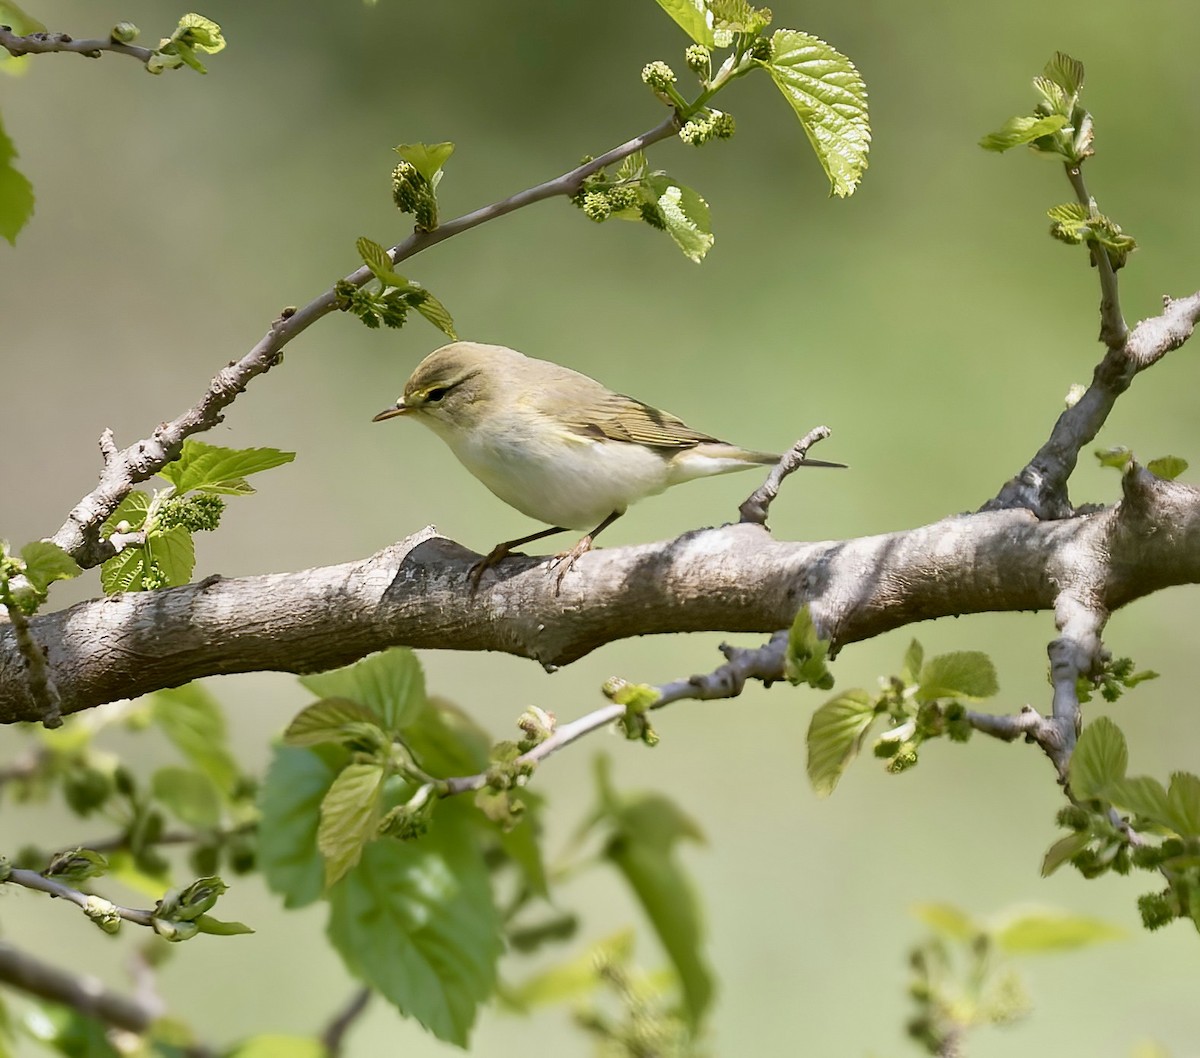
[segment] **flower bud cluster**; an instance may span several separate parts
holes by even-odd
[[[438,215],[436,198],[432,186],[410,161],[402,160],[394,167],[392,175],[392,192],[395,205],[403,212],[413,214],[417,230],[431,231],[438,226]]]
[[[706,110],[690,120],[681,128],[678,134],[681,141],[694,146],[699,146],[714,139],[729,139],[735,132],[735,123],[732,115],[714,110]]]
[[[643,69],[641,75],[642,81],[656,92],[665,93],[676,80],[676,75],[666,63],[661,61],[655,61],[646,65]]]

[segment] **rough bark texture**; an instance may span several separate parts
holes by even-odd
[[[569,663],[603,644],[631,636],[692,631],[771,632],[789,625],[799,607],[808,601],[818,625],[837,647],[924,619],[987,611],[1062,609],[1066,597],[1101,615],[1167,585],[1200,582],[1200,491],[1135,470],[1126,475],[1123,502],[1098,512],[1047,523],[1020,509],[963,514],[912,530],[842,541],[798,543],[776,541],[760,526],[742,524],[689,533],[670,542],[587,553],[557,589],[544,559],[514,556],[486,576],[472,597],[467,576],[474,554],[428,529],[358,562],[288,573],[226,580],[215,578],[184,587],[94,600],[30,620],[30,630],[45,650],[64,714],[215,674],[267,670],[306,672],[343,664],[389,645],[466,650],[494,650],[534,659],[549,668]],[[0,722],[42,719],[45,711],[30,689],[27,670],[10,625],[0,625]]]

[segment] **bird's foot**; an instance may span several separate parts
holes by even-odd
[[[589,533],[581,538],[572,548],[559,553],[551,560],[550,569],[557,570],[556,581],[556,595],[561,589],[561,585],[564,578],[581,556],[592,549],[594,534]]]
[[[470,584],[470,592],[472,596],[477,592],[481,578],[487,570],[497,565],[511,553],[512,542],[505,542],[497,545],[485,556],[473,563],[468,572]]]

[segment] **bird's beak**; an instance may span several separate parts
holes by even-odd
[[[385,409],[373,417],[372,422],[378,422],[410,412],[412,409],[404,403],[403,397],[395,405]]]

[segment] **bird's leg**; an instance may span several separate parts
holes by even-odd
[[[557,554],[551,564],[552,568],[558,567],[556,590],[561,587],[562,580],[574,565],[578,558],[590,550],[596,537],[623,514],[623,511],[614,511],[605,518],[599,525],[584,536],[571,549]]]
[[[513,549],[534,541],[559,533],[566,531],[564,527],[553,527],[526,536],[498,544],[485,556],[480,559],[471,566],[469,573],[472,595],[477,590],[481,577],[486,570],[496,565],[511,553]]]

